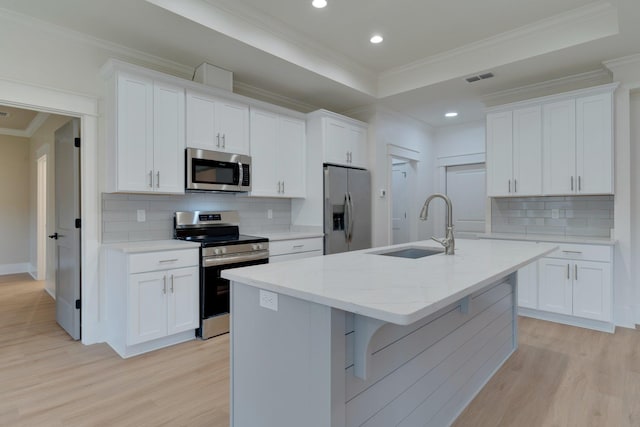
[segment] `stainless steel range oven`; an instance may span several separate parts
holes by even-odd
[[[230,284],[228,280],[221,278],[221,272],[225,269],[268,263],[269,251],[268,239],[260,237],[239,235],[239,216],[237,211],[224,211],[220,212],[202,211],[176,212],[174,219],[174,238],[201,243],[200,280],[200,327],[197,331],[198,336],[205,339],[229,332],[230,300]]]

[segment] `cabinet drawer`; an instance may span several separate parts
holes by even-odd
[[[270,256],[269,263],[275,263],[293,260],[314,257],[323,255],[323,251],[319,250],[315,250],[315,251],[286,254],[282,255]]]
[[[546,256],[549,258],[555,258],[577,260],[586,260],[606,262],[612,262],[612,247],[608,246],[571,244],[558,244],[559,249]]]
[[[129,265],[130,273],[136,273],[160,270],[179,268],[199,265],[199,252],[197,248],[191,249],[153,252],[130,255],[130,263]]]
[[[280,255],[323,250],[323,238],[307,238],[305,239],[298,239],[290,240],[274,241],[269,243],[269,250],[270,256],[276,256]]]

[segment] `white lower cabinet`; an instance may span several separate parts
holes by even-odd
[[[193,330],[199,326],[198,313],[198,267],[189,267],[180,269],[143,273],[131,274],[129,284],[129,294],[127,340],[127,344],[131,345],[171,335],[188,330]]]
[[[195,329],[199,327],[199,257],[198,248],[174,250],[135,252],[126,251],[127,245],[109,247],[103,252],[105,271],[103,278],[107,296],[107,319],[108,328],[107,341],[115,351],[123,357],[128,357],[146,352],[195,338]]]
[[[518,304],[523,315],[585,327],[612,332],[614,327],[612,312],[613,293],[612,276],[613,250],[611,246],[578,244],[559,244],[559,249],[548,256],[519,270],[518,275]]]
[[[323,239],[320,237],[316,238],[310,238],[270,241],[269,248],[269,262],[274,263],[323,255]]]

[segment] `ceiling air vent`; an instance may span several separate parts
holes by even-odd
[[[488,79],[494,77],[494,74],[490,72],[486,73],[480,74],[479,75],[471,76],[465,79],[468,83],[471,83],[486,79]]]

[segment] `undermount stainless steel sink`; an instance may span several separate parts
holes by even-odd
[[[377,252],[374,254],[403,258],[416,259],[425,257],[444,253],[444,250],[438,249],[432,249],[416,247],[407,247],[409,248],[395,249],[391,250],[387,252]]]

